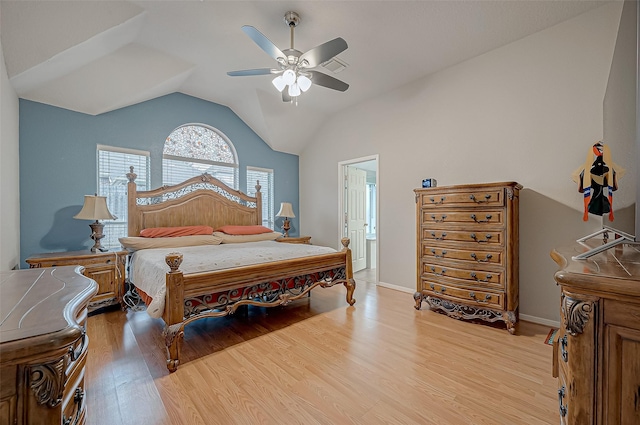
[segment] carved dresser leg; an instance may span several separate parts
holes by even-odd
[[[515,325],[517,321],[517,317],[513,311],[505,311],[507,312],[503,312],[503,319],[506,325],[508,332],[512,335],[516,334],[515,333]]]
[[[414,295],[415,304],[415,308],[416,310],[420,310],[422,302],[424,298],[423,294],[419,292],[415,292]]]

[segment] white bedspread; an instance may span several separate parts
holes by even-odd
[[[250,265],[336,252],[336,250],[328,247],[302,244],[293,244],[270,241],[259,242],[167,248],[146,249],[134,252],[131,258],[130,269],[130,280],[137,287],[153,298],[152,302],[147,307],[147,311],[150,316],[156,318],[161,317],[164,309],[166,286],[166,274],[169,270],[165,260],[166,255],[173,252],[178,252],[184,255],[180,269],[184,274],[220,270],[246,265]]]

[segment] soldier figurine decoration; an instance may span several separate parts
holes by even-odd
[[[572,178],[579,186],[578,191],[584,195],[584,208],[583,221],[588,221],[588,213],[600,216],[608,214],[609,221],[614,221],[613,208],[613,192],[618,189],[618,179],[624,175],[625,170],[613,162],[611,158],[611,154],[608,146],[599,141],[590,147],[585,163],[572,174]]]

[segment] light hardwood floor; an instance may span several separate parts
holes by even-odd
[[[161,321],[149,318],[145,312],[112,311],[89,317],[88,322],[89,348],[86,378],[88,425],[157,424],[443,424],[531,425],[559,423],[556,382],[551,375],[551,347],[543,343],[549,328],[521,321],[516,335],[512,336],[502,327],[475,324],[456,320],[425,309],[416,312],[412,295],[376,286],[366,281],[367,273],[357,275],[356,304],[351,308],[345,303],[345,288],[315,289],[310,298],[296,301],[288,306],[269,309],[251,308],[244,314],[197,322],[186,327],[182,363],[174,374],[169,374],[165,366]]]

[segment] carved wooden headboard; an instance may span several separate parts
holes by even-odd
[[[131,172],[127,174],[128,182],[128,236],[139,236],[141,230],[153,227],[166,227],[196,225],[208,225],[215,229],[224,225],[249,225],[262,224],[262,208],[260,186],[256,185],[257,192],[255,197],[249,196],[240,191],[230,188],[226,184],[206,173],[200,176],[191,178],[179,184],[161,187],[150,191],[137,191],[135,180],[137,176],[134,172],[134,167],[130,167]]]

